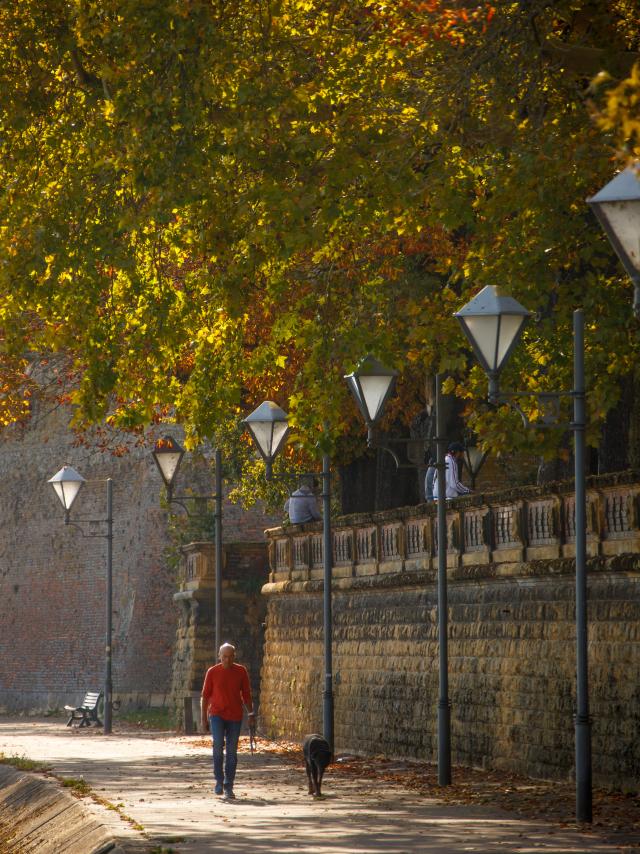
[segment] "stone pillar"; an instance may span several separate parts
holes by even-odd
[[[172,673],[172,703],[178,724],[187,732],[200,731],[199,699],[206,668],[215,662],[214,639],[215,591],[215,548],[213,543],[189,543],[182,550],[183,554],[179,575],[178,590],[172,597],[179,608],[179,612]]]
[[[200,695],[206,670],[217,662],[214,627],[215,615],[215,544],[208,542],[195,542],[184,546],[178,582],[178,591],[172,596],[179,610],[172,674],[171,702],[178,726],[189,732],[200,732]],[[229,642],[236,646],[238,661],[249,668],[256,706],[259,687],[259,672],[262,659],[262,628],[266,604],[258,591],[267,578],[268,568],[265,544],[238,544],[225,544],[223,549],[222,606],[222,642]]]

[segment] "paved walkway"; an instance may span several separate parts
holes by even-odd
[[[240,755],[235,802],[223,802],[213,794],[210,754],[199,738],[165,733],[118,731],[106,738],[99,729],[67,729],[61,719],[42,721],[0,718],[0,751],[7,756],[23,756],[48,763],[57,776],[84,778],[96,795],[118,808],[119,812],[85,799],[91,810],[107,824],[125,850],[203,854],[210,851],[231,854],[305,852],[309,854],[345,854],[349,852],[424,852],[431,854],[514,852],[581,852],[619,852],[631,849],[604,843],[593,836],[544,822],[517,818],[511,813],[480,806],[448,805],[381,780],[360,780],[327,771],[323,799],[315,800],[306,795],[306,780],[302,763],[267,753]],[[145,830],[132,828],[132,820]]]

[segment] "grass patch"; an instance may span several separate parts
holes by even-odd
[[[128,815],[124,811],[125,804],[122,802],[115,804],[109,801],[105,798],[90,790],[89,795],[93,801],[109,810],[116,812],[121,820],[128,823],[134,829],[141,832],[146,836],[144,826]],[[59,778],[62,782],[62,778]]]
[[[8,756],[1,752],[0,753],[0,763],[10,765],[20,770],[25,771],[43,772],[49,770],[51,767],[40,761],[30,759],[25,756],[12,755]]]
[[[63,787],[69,788],[73,790],[73,792],[79,796],[88,796],[91,792],[91,786],[82,778],[68,778],[60,777],[60,781]]]
[[[139,823],[134,819],[123,812],[119,811],[121,819],[127,822],[136,830],[140,831],[144,831],[145,829],[143,825]]]
[[[122,722],[138,726],[145,729],[166,730],[170,730],[175,728],[175,722],[172,711],[167,708],[147,708],[122,711],[117,714],[117,719]]]

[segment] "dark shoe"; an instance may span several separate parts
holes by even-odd
[[[215,794],[218,795],[222,795],[223,793],[223,786],[220,782],[215,785]]]
[[[232,789],[226,789],[224,792],[223,796],[223,800],[233,800],[235,799],[235,795]]]

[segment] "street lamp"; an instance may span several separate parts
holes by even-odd
[[[470,475],[471,489],[475,491],[476,483],[476,479],[487,457],[487,452],[484,452],[474,444],[465,442],[464,449],[464,463]]]
[[[368,430],[368,443],[373,442],[373,432],[376,424],[381,417],[386,403],[393,393],[395,389],[398,372],[386,367],[369,353],[359,364],[355,371],[344,377],[365,420]]]
[[[623,170],[597,193],[587,200],[626,270],[634,285],[634,295],[633,308],[636,318],[640,318],[640,182],[638,178],[638,163]]]
[[[441,396],[441,374],[436,374],[436,447],[437,451],[436,468],[438,473],[437,484],[438,604],[439,671],[438,730],[438,781],[441,786],[451,785],[451,741],[450,704],[448,692],[448,613],[447,588],[446,479],[444,417]],[[360,363],[357,369],[345,378],[367,423],[368,431],[368,445],[375,448],[374,431],[377,421],[381,418],[384,406],[394,390],[397,372],[387,368],[369,354]]]
[[[215,549],[215,661],[222,642],[221,638],[222,620],[222,568],[223,554],[222,531],[222,476],[221,453],[217,447],[214,452],[215,470],[215,493],[207,495],[191,495],[173,496],[173,488],[185,451],[172,436],[165,436],[156,442],[152,455],[165,484],[168,501],[181,506],[190,517],[198,514],[191,511],[185,502],[212,499],[215,505],[214,513],[215,527],[214,531]]]
[[[487,286],[455,315],[459,321],[470,343],[479,362],[489,377],[489,399],[493,400],[499,393],[499,375],[518,340],[530,313],[513,298],[502,294],[497,286]]]
[[[278,405],[271,401],[265,401],[248,416],[242,422],[248,429],[255,444],[265,463],[266,469],[266,479],[270,480],[272,476],[272,465],[273,461],[284,444],[289,432],[289,428],[287,415]]]
[[[112,730],[112,557],[113,535],[112,493],[112,478],[106,478],[107,494],[107,512],[106,519],[82,521],[106,523],[106,534],[92,533],[86,533],[79,524],[70,522],[70,512],[73,504],[83,484],[87,482],[72,466],[65,465],[49,480],[62,504],[65,511],[65,524],[77,528],[85,538],[105,537],[107,542],[106,613],[105,654],[104,711],[104,719],[103,726],[104,734],[110,734]]]
[[[574,435],[575,481],[575,546],[576,580],[576,697],[577,712],[575,718],[576,800],[576,814],[579,821],[590,822],[592,818],[591,727],[589,714],[588,683],[586,531],[585,440],[586,419],[584,365],[584,318],[582,310],[575,310],[573,316],[574,358],[574,389],[570,392],[544,393],[545,403],[552,397],[558,399],[563,396],[572,396],[574,403],[574,417],[570,426]],[[455,315],[475,352],[493,353],[503,350],[507,353],[497,369],[489,370],[486,360],[479,359],[489,377],[489,400],[496,403],[520,396],[538,396],[523,392],[500,393],[497,380],[499,371],[515,344],[530,313],[511,297],[491,298],[485,304],[494,306],[481,316],[477,310],[480,298],[490,289],[495,294],[498,290],[490,285]],[[504,307],[506,318],[511,325],[511,340],[499,341],[499,334],[505,323]],[[551,426],[543,420],[542,424],[529,426]],[[509,318],[522,318],[518,324]]]
[[[323,603],[324,661],[323,726],[324,736],[333,751],[334,745],[334,707],[332,665],[332,558],[333,554],[331,532],[331,476],[329,455],[325,452],[322,457],[323,507]],[[265,475],[267,480],[271,480],[273,476],[272,467],[273,461],[283,446],[289,431],[288,416],[278,405],[271,401],[265,401],[248,416],[242,422],[248,429],[265,463]]]
[[[165,436],[157,441],[152,452],[152,456],[163,479],[169,500],[171,500],[173,487],[174,482],[185,452],[178,442],[172,436]]]

